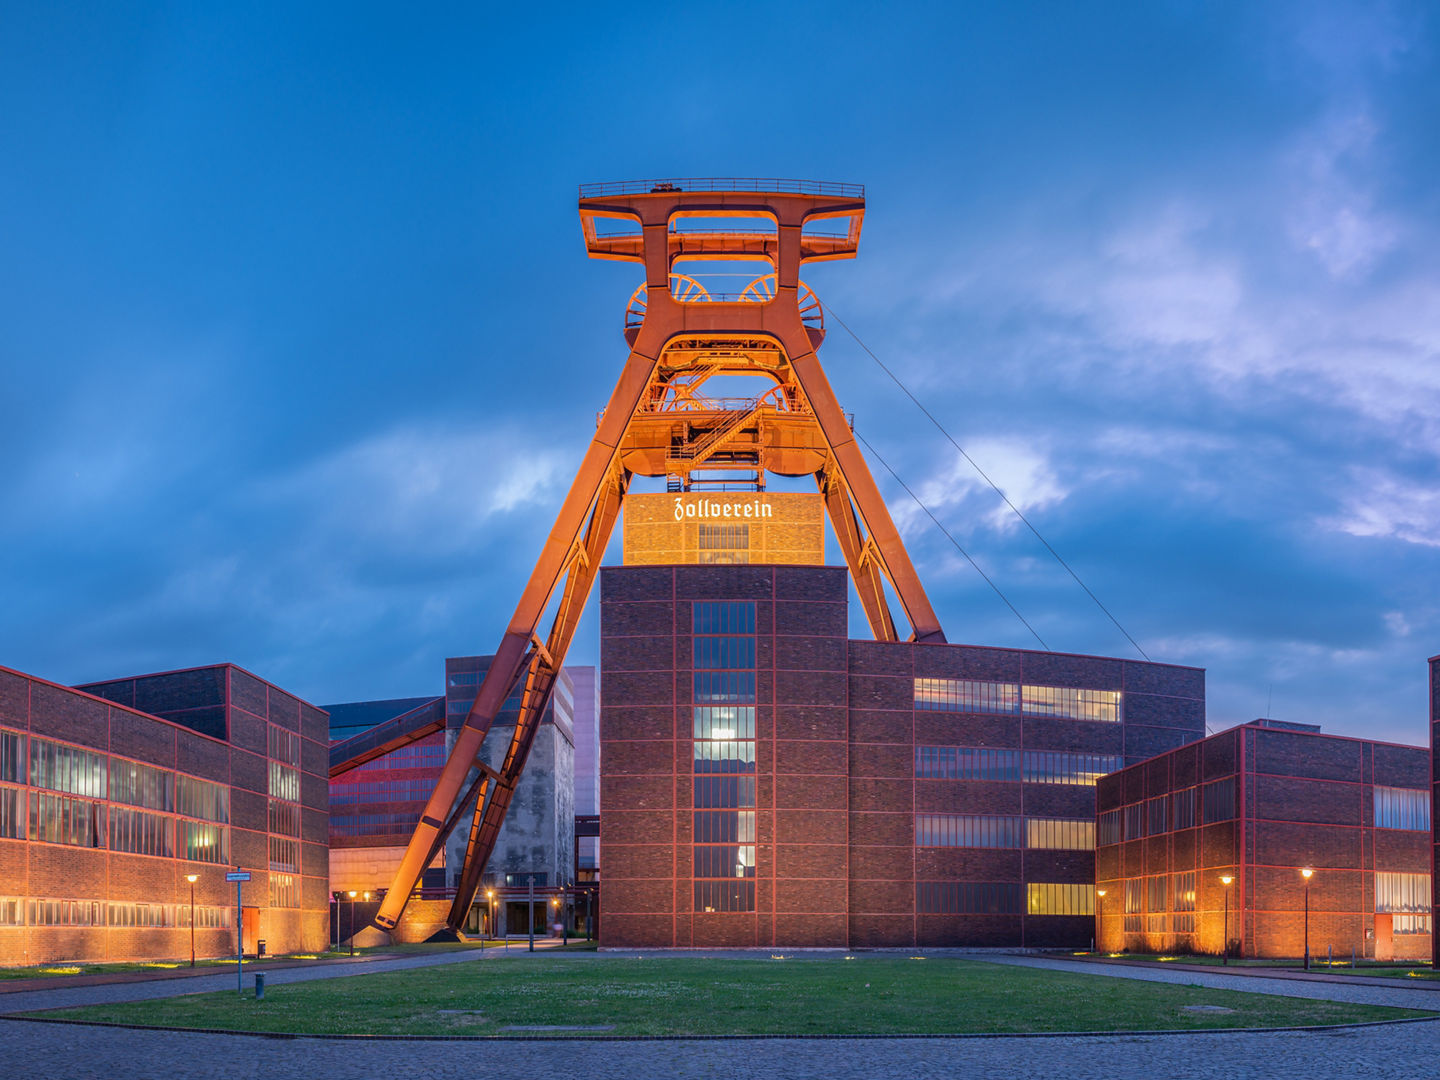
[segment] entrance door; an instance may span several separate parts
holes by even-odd
[[[259,909],[255,907],[242,907],[242,927],[243,931],[242,944],[242,952],[246,955],[255,955],[257,949],[259,922]]]
[[[1393,936],[1393,915],[1389,913],[1378,913],[1374,915],[1375,925],[1375,945],[1374,958],[1378,961],[1388,961],[1394,959]]]

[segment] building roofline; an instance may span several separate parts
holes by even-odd
[[[236,663],[228,661],[221,661],[216,663],[197,665],[185,668],[135,674],[120,675],[111,678],[87,680],[82,685],[97,685],[143,679],[163,677],[222,668],[228,668],[242,673],[282,692],[309,707],[328,714],[326,710],[277,684]]]
[[[12,674],[20,678],[73,694],[151,721],[167,725],[195,736],[215,742],[227,747],[235,747],[226,739],[221,739],[174,721],[121,704],[100,696],[38,676],[0,665],[0,673]],[[33,734],[29,729],[30,721],[27,716],[27,734]],[[118,756],[133,760],[130,755],[120,754]],[[113,753],[107,746],[106,753]],[[206,667],[214,667],[222,665],[206,665]],[[53,738],[49,734],[42,738]],[[203,670],[200,668],[184,670]]]

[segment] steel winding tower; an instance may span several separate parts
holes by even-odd
[[[582,185],[578,208],[589,257],[642,263],[646,278],[627,306],[624,334],[631,350],[586,453],[375,921],[383,929],[395,927],[418,880],[453,830],[469,815],[467,848],[448,922],[452,930],[463,926],[633,476],[666,477],[671,491],[714,485],[706,473],[746,471],[761,488],[766,474],[814,477],[876,640],[899,640],[884,588],[888,580],[911,628],[910,641],[944,643],[943,632],[816,354],[825,334],[822,306],[798,276],[803,263],[855,257],[865,208],[863,186],[809,181],[711,178]],[[712,293],[676,266],[714,260],[767,263],[770,269],[733,295]],[[481,745],[503,703],[517,685],[524,689],[513,738],[498,772],[479,761]],[[703,386],[716,376],[759,376],[770,388],[752,398],[707,398]],[[537,631],[558,590],[558,602],[544,640]]]

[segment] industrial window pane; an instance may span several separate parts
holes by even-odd
[[[694,907],[697,912],[753,912],[755,908],[755,884],[753,880],[731,879],[727,880],[698,880],[694,882]]]
[[[1012,714],[1019,711],[1019,688],[1017,684],[934,678],[915,678],[914,683],[914,708],[919,710],[963,712],[990,714]]]
[[[1162,795],[1150,799],[1146,801],[1147,835],[1154,836],[1160,835],[1168,831],[1169,821],[1169,803],[1168,796]]]
[[[1429,831],[1431,824],[1429,793],[1424,790],[1378,786],[1374,786],[1374,827],[1379,828],[1424,831]]]
[[[755,778],[750,776],[697,776],[694,780],[694,805],[696,809],[715,808],[755,808]]]
[[[1099,777],[1118,770],[1124,764],[1118,755],[1105,755],[1040,751],[1027,751],[1024,755],[1024,781],[1032,783],[1045,783],[1084,786],[1093,786]]]
[[[1192,828],[1195,824],[1195,795],[1196,789],[1192,787],[1173,793],[1171,797],[1172,807],[1173,829],[1178,829]]]
[[[112,850],[154,856],[173,857],[174,818],[166,816],[117,806],[110,808],[110,846]]]
[[[1076,819],[1072,820],[1029,818],[1027,822],[1026,847],[1035,849],[1092,850],[1095,846],[1095,823],[1091,820]]]
[[[291,874],[271,872],[269,878],[270,906],[274,908],[300,908],[300,888],[298,880]]]
[[[24,801],[20,788],[0,787],[0,838],[19,839],[24,837]]]
[[[756,607],[753,602],[719,601],[715,602],[695,602],[692,607],[693,629],[694,634],[754,634]]]
[[[694,840],[697,844],[710,843],[755,844],[755,811],[695,811],[694,816]]]
[[[30,740],[30,785],[93,798],[106,798],[107,756],[33,737]]]
[[[953,882],[918,882],[916,888],[916,909],[919,914],[949,914],[1000,915],[1021,913],[1021,885],[1017,883]]]
[[[195,821],[181,820],[177,822],[177,844],[179,857],[186,860],[210,863],[224,863],[229,862],[227,829],[217,825]]]
[[[756,700],[756,674],[752,671],[698,671],[693,673],[694,700],[696,704],[724,702],[753,704]]]
[[[755,736],[755,708],[751,706],[696,706],[693,713],[694,739],[732,739],[753,740]]]
[[[917,778],[971,781],[990,781],[1013,782],[1020,780],[1020,751],[962,747],[916,746],[915,751],[915,774]]]
[[[1431,909],[1431,874],[1376,871],[1375,876],[1375,911],[1395,913],[1429,913]]]
[[[701,551],[732,549],[747,550],[750,544],[749,525],[744,523],[738,524],[699,524],[698,546]]]
[[[1038,883],[1032,882],[1027,884],[1027,915],[1067,915],[1094,916],[1094,886],[1087,884],[1053,883]]]
[[[1121,843],[1121,812],[1117,810],[1109,810],[1101,813],[1098,818],[1097,845],[1111,845]]]
[[[300,842],[296,840],[272,835],[269,839],[269,869],[297,874],[300,870]]]
[[[299,799],[299,775],[298,770],[272,760],[268,764],[268,795],[298,803]]]
[[[1123,839],[1128,840],[1144,838],[1144,803],[1134,803],[1123,808]]]
[[[298,767],[300,763],[301,747],[300,737],[297,733],[273,724],[268,727],[268,756],[283,763]]]
[[[273,798],[268,800],[268,827],[270,832],[286,836],[298,837],[300,833],[300,806]],[[429,791],[433,786],[433,780],[419,783],[418,788],[424,794],[418,794],[416,801],[428,798]]]
[[[712,773],[753,773],[755,769],[755,742],[751,741],[695,740],[694,745],[694,770],[695,774]]]
[[[693,667],[697,669],[753,669],[756,665],[755,637],[751,636],[732,636],[698,637],[693,638]]]
[[[1022,710],[1025,715],[1052,717],[1091,721],[1118,722],[1122,719],[1121,710],[1122,693],[1115,691],[1048,687],[1025,685],[1022,689]]]
[[[229,790],[226,786],[177,773],[176,780],[176,812],[183,816],[224,823],[228,822]]]
[[[1013,816],[934,814],[920,814],[915,817],[916,847],[1019,848],[1023,845],[1022,818]]]
[[[23,784],[25,780],[25,744],[26,736],[22,733],[4,730],[0,730],[0,782],[6,782]]]
[[[102,849],[106,844],[106,805],[97,802],[57,795],[31,792],[29,803],[29,840]]]
[[[1233,819],[1236,815],[1235,798],[1235,784],[1234,777],[1228,777],[1204,785],[1202,792],[1203,823],[1206,824]]]
[[[1196,908],[1196,875],[1194,871],[1174,874],[1173,883],[1174,910],[1181,912],[1193,912]]]
[[[174,774],[170,771],[116,758],[110,758],[110,797],[112,801],[162,811],[174,811]]]

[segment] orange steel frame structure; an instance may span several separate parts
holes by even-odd
[[[944,643],[943,632],[816,354],[824,337],[823,308],[798,276],[805,262],[854,258],[865,208],[863,186],[802,181],[743,179],[678,179],[581,186],[579,211],[589,257],[642,263],[646,277],[627,308],[625,336],[631,349],[593,437],[374,923],[385,930],[396,926],[419,877],[469,811],[468,844],[448,922],[452,930],[463,926],[633,476],[668,477],[672,490],[689,490],[703,471],[752,469],[759,487],[766,473],[814,477],[876,640],[899,640],[884,588],[888,580],[911,628],[911,641]],[[774,271],[753,281],[738,295],[711,295],[697,280],[676,273],[677,264],[698,259],[764,262]],[[476,757],[498,711],[517,683],[524,687],[514,734],[499,770],[484,766]],[[754,399],[709,399],[701,392],[710,377],[762,376],[774,387]],[[537,630],[558,589],[559,599],[548,634],[542,641]],[[820,232],[812,223],[844,223],[844,232]],[[601,222],[624,222],[624,232],[601,233]],[[744,223],[734,229],[714,222],[732,218]],[[479,775],[461,791],[472,769]]]

